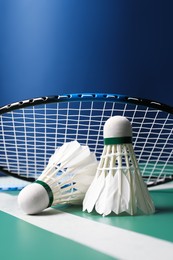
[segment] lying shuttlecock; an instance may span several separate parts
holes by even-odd
[[[47,166],[43,172],[35,182],[25,187],[19,194],[18,199],[18,203],[21,208],[25,213],[30,214],[36,214],[40,212],[46,208],[54,205],[67,203],[76,204],[82,203],[84,196],[95,175],[96,169],[98,164],[94,153],[91,153],[88,146],[82,146],[76,141],[71,141],[73,142],[66,143],[56,150],[54,154],[50,158]]]
[[[105,216],[113,212],[117,214],[124,212],[134,215],[139,208],[144,214],[152,214],[155,210],[154,205],[150,197],[147,187],[142,178],[132,144],[132,128],[128,119],[122,116],[113,116],[107,120],[104,126],[104,148],[96,173],[96,175],[85,196],[83,203],[83,210],[86,211],[91,212],[94,207],[97,212]]]

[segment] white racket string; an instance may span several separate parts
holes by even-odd
[[[156,111],[156,114],[152,121],[151,126],[151,127],[147,129],[148,133],[148,137],[147,137],[143,148],[145,151],[145,146],[146,148],[147,144],[151,143],[152,144],[150,149],[151,149],[150,151],[144,167],[143,170],[143,172],[146,172],[146,168],[149,164],[150,160],[152,161],[151,157],[152,157],[154,149],[155,150],[158,143],[159,137],[159,132],[157,136],[157,133],[154,138],[155,140],[156,141],[152,142],[151,135],[153,128],[154,124],[155,125],[158,115],[159,111]],[[154,155],[155,157],[155,161],[157,157],[156,156],[156,155]]]
[[[166,153],[166,149],[167,143],[169,140],[169,134],[166,140],[163,138],[162,137],[163,133],[167,123],[169,116],[169,114],[168,114],[163,123],[159,124],[160,131],[159,131],[155,144],[155,146],[153,146],[153,150],[159,142],[161,143],[160,150],[160,152],[159,152],[154,165],[149,176],[149,180],[152,179],[153,176],[156,176],[157,179],[161,179],[162,177],[162,169],[158,172],[157,168],[161,166],[162,163],[164,167],[163,160],[161,157],[165,150]],[[149,163],[150,159],[150,157],[148,157],[147,163]]]
[[[26,118],[25,111],[26,110],[22,109],[22,117],[23,115],[22,119],[24,124],[23,125],[24,134],[24,138],[25,152],[24,152],[26,160],[26,171],[28,174],[29,170],[28,168],[29,164],[28,156],[27,141],[27,133],[26,122]]]
[[[54,142],[54,150],[55,150],[57,146],[57,142],[58,130],[58,124],[56,122],[60,121],[59,120],[59,113],[58,115],[59,107],[59,103],[57,103],[56,106],[55,120],[55,127]]]
[[[10,171],[10,165],[7,153],[7,149],[6,140],[5,134],[7,134],[4,128],[4,121],[1,116],[1,128],[2,142],[0,148],[1,146],[0,150],[1,156],[1,162],[3,166],[3,164],[6,165],[7,170]]]
[[[170,149],[172,150],[167,153],[168,155],[165,161],[163,163],[163,159],[162,162],[163,166],[162,169],[161,169],[157,179],[158,179],[158,182],[162,177],[163,182],[164,180],[167,176],[168,172],[171,176],[173,171],[172,168],[172,167],[171,163],[169,167],[169,163],[173,157],[173,149]],[[168,144],[170,141],[173,142],[173,139],[171,137],[173,134],[173,129],[172,129],[165,143],[165,147],[163,148],[166,148],[167,151],[166,144]],[[159,166],[159,162],[158,160],[158,164]],[[160,156],[159,157],[160,159]]]
[[[16,163],[17,167],[17,172],[18,176],[20,173],[20,169],[19,171],[20,167],[19,155],[18,150],[18,140],[17,135],[18,127],[19,126],[15,125],[16,120],[15,122],[14,118],[14,112],[11,112],[11,116],[12,116],[11,120],[12,122],[12,126],[14,138],[14,145],[16,157],[13,166],[14,164],[14,168]]]
[[[34,145],[33,150],[34,148],[33,153],[34,159],[33,157],[34,163],[34,171],[36,174],[37,170],[37,165],[36,167],[37,163],[37,146],[36,142],[37,138],[36,121],[36,116],[35,107],[33,106],[32,110],[33,108],[33,147]],[[46,120],[45,122],[45,132],[46,130]],[[46,149],[46,139],[45,141],[45,151]],[[46,131],[45,133],[45,139],[46,137]],[[27,170],[26,172],[28,173]]]
[[[91,126],[92,118],[93,110],[94,110],[93,106],[93,102],[91,102],[90,110],[89,113],[88,124],[88,128],[86,138],[86,145],[89,145],[89,139]]]

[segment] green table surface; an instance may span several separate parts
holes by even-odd
[[[85,260],[92,259],[116,259],[109,256],[66,238],[57,235],[26,222],[2,211],[0,211],[0,253],[1,259],[31,260],[40,259],[81,259]],[[144,234],[171,242],[173,242],[173,189],[166,190],[150,191],[156,207],[156,212],[154,215],[146,216],[145,215],[129,216],[125,215],[121,216],[112,215],[105,217],[100,216],[94,212],[90,214],[82,211],[80,206],[58,206],[54,208],[80,217],[89,219],[109,225],[114,226]]]
[[[38,260],[45,259],[51,259],[49,260],[58,259],[79,259],[83,260],[94,259],[98,259],[103,260],[108,259],[114,259],[109,256],[103,254],[83,245],[77,243],[73,241],[57,235],[37,227],[3,212],[0,212],[0,253],[1,259],[29,260],[33,260],[38,259]]]
[[[144,234],[158,238],[173,242],[173,189],[169,189],[167,190],[161,190],[151,191],[150,193],[155,205],[156,209],[155,214],[146,216],[148,215],[127,216],[128,215],[115,216],[115,214],[112,214],[106,217],[100,217],[96,212],[88,214],[80,210],[79,207],[72,206],[64,207],[64,211],[75,214],[79,216],[83,217],[97,221],[114,226]],[[61,207],[56,207],[59,208]]]

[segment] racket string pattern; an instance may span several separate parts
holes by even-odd
[[[0,115],[0,170],[21,177],[26,178],[37,179],[47,164],[50,157],[58,146],[61,146],[65,142],[76,140],[82,145],[88,145],[91,151],[96,153],[97,159],[99,160],[103,150],[103,126],[109,117],[117,115],[122,115],[128,118],[132,124],[133,132],[133,145],[142,175],[147,185],[155,185],[172,179],[173,173],[173,129],[173,117],[172,113],[165,112],[157,108],[141,104],[136,104],[136,102],[121,102],[104,98],[88,100],[77,99],[71,100],[66,99],[61,102],[47,102],[28,106],[18,107],[5,112]]]

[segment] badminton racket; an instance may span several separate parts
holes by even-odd
[[[102,153],[104,144],[103,139],[103,125],[109,117],[116,115],[121,115],[126,117],[130,120],[133,130],[133,146],[143,178],[148,186],[157,185],[173,180],[173,107],[151,100],[116,94],[84,93],[82,94],[71,94],[36,98],[14,103],[0,107],[0,172],[30,182],[35,181],[42,172],[56,148],[66,142],[76,140],[82,145],[88,145],[91,151],[94,152],[99,160]]]

